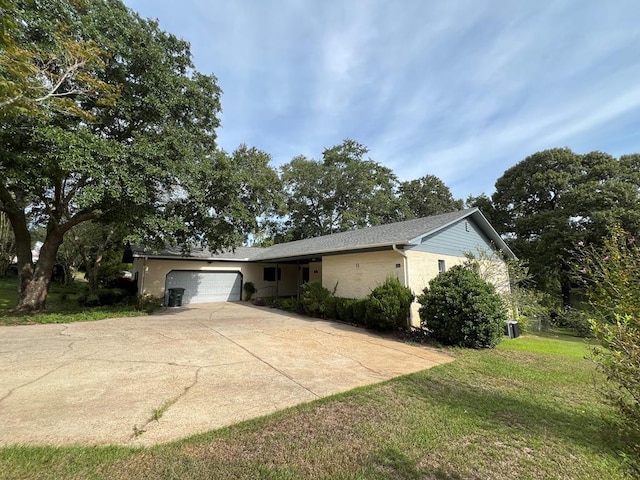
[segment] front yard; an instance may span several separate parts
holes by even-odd
[[[79,300],[88,295],[86,283],[76,282],[70,285],[64,285],[57,283],[51,283],[50,292],[47,298],[46,311],[29,315],[19,314],[11,310],[16,306],[17,296],[17,277],[0,277],[0,326],[5,325],[64,323],[80,321],[93,321],[107,318],[126,317],[147,315],[149,310],[160,308],[156,305],[147,305],[133,299],[129,302],[116,303],[112,305],[94,306],[82,305]]]
[[[496,350],[452,350],[458,359],[453,363],[282,411],[276,414],[170,444],[146,449],[115,447],[12,447],[0,449],[0,478],[74,478],[163,479],[256,478],[432,479],[488,478],[492,479],[541,478],[610,479],[625,478],[619,451],[625,442],[607,425],[615,413],[601,401],[596,385],[601,379],[587,359],[588,347],[583,341],[568,337],[529,336],[514,340],[504,340]]]

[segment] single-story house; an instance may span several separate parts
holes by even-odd
[[[170,288],[184,288],[183,304],[241,300],[244,282],[252,282],[257,290],[256,297],[281,296],[294,296],[299,294],[301,284],[317,280],[340,297],[362,298],[391,275],[418,294],[427,286],[429,281],[441,272],[465,261],[467,252],[498,251],[508,258],[516,258],[477,207],[454,212],[273,245],[267,248],[243,247],[220,253],[212,253],[204,249],[192,249],[186,257],[179,249],[168,249],[156,252],[133,249],[133,274],[141,294],[166,297]],[[412,324],[419,325],[418,306],[416,302],[412,308]],[[507,275],[506,262],[499,260],[503,273]]]

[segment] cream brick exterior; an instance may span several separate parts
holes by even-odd
[[[456,265],[462,264],[466,259],[462,257],[417,251],[408,250],[406,252],[408,264],[408,274],[409,286],[416,296],[420,295],[429,282],[439,274],[439,260],[444,260],[446,270]],[[411,324],[414,326],[420,326],[419,310],[420,304],[415,300],[411,309]]]
[[[444,260],[445,264],[445,270],[449,270],[453,266],[462,264],[468,259],[465,257],[454,256],[411,250],[406,251],[408,263],[409,281],[409,285],[416,296],[420,295],[429,282],[439,274],[439,260]],[[481,276],[487,281],[495,286],[498,293],[503,294],[510,292],[507,264],[496,257],[494,261],[486,260],[481,264],[480,271]],[[411,315],[411,324],[414,326],[420,326],[419,309],[420,305],[417,301],[412,304]]]
[[[381,251],[379,252],[372,252],[327,256],[322,257],[322,285],[332,291],[337,282],[336,295],[341,297],[362,298],[369,294],[372,289],[384,282],[388,276],[397,277],[404,285],[404,259],[399,253],[392,251]]]

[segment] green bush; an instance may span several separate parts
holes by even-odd
[[[331,296],[324,301],[324,307],[323,316],[326,318],[337,319],[337,297]]]
[[[322,286],[321,282],[309,282],[301,286],[301,301],[305,314],[312,316],[322,316],[325,312],[327,299],[331,297],[332,293],[326,288]]]
[[[454,266],[448,271],[439,275],[430,281],[429,285],[419,297],[421,325],[429,330],[433,338],[441,343],[471,348],[479,348],[494,347],[503,337],[504,326],[507,316],[504,304],[492,285],[485,281],[475,271],[459,266]]]
[[[363,299],[356,299],[353,304],[352,308],[353,314],[353,323],[360,325],[365,325],[365,317],[367,309],[368,301],[368,297]]]
[[[302,305],[299,299],[294,297],[292,298],[281,299],[277,308],[281,308],[283,310],[296,313],[302,313],[303,311]]]
[[[356,300],[351,298],[335,297],[336,301],[336,319],[347,322],[354,322],[354,315],[353,311]]]
[[[399,280],[394,277],[390,277],[382,284],[375,288],[367,297],[365,315],[364,320],[367,327],[380,330],[403,329],[407,327],[407,322],[410,312],[410,307],[415,297],[409,288],[402,286]]]
[[[552,324],[554,326],[571,330],[576,336],[583,337],[587,337],[592,335],[591,325],[588,317],[585,312],[570,307],[566,307],[560,311],[553,317]]]

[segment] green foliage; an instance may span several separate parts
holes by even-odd
[[[603,346],[594,350],[594,357],[600,369],[610,381],[610,388],[606,388],[606,393],[611,402],[618,408],[622,419],[619,426],[633,438],[640,438],[640,250],[635,237],[628,234],[619,228],[614,228],[602,247],[580,244],[576,265],[577,274],[586,287],[586,295],[592,310],[591,326],[595,336]],[[640,441],[629,442],[630,463],[640,474]]]
[[[245,295],[245,301],[250,301],[252,297],[257,291],[257,290],[253,282],[245,282],[243,286],[243,288]]]
[[[508,170],[496,181],[496,191],[492,197],[493,208],[490,216],[494,227],[502,234],[510,237],[510,246],[519,257],[527,261],[537,288],[556,295],[561,292],[565,306],[569,305],[571,294],[571,266],[567,260],[568,254],[580,240],[600,247],[611,225],[620,224],[629,231],[637,231],[640,226],[640,199],[637,194],[640,183],[638,155],[623,156],[618,160],[604,153],[595,151],[581,156],[568,149],[556,148],[535,153]]]
[[[454,200],[449,188],[437,177],[433,175],[427,175],[418,179],[410,181],[402,182],[399,189],[400,197],[406,203],[411,215],[419,218],[431,216],[458,210],[463,209],[463,204],[462,200]]]
[[[311,316],[321,316],[325,314],[327,300],[332,296],[332,292],[327,289],[328,288],[323,287],[321,282],[318,281],[314,282],[310,282],[301,286],[301,303],[305,313]]]
[[[118,88],[103,81],[97,72],[103,72],[110,55],[91,40],[74,36],[72,27],[73,19],[86,13],[89,2],[67,2],[55,11],[46,10],[50,5],[40,5],[35,2],[26,2],[18,0],[1,0],[0,11],[2,19],[0,37],[0,114],[5,117],[11,116],[42,117],[51,112],[58,112],[87,119],[93,119],[93,112],[82,103],[91,99],[102,104],[113,104],[118,95]],[[30,11],[49,19],[50,27],[35,40],[30,35],[30,25],[25,21]]]
[[[364,318],[366,327],[382,330],[401,329],[406,329],[410,311],[410,307],[415,297],[410,288],[402,286],[399,280],[395,277],[388,277],[382,285],[376,287],[366,298],[366,309]]]
[[[278,308],[291,312],[296,313],[303,313],[303,307],[302,303],[298,298],[292,297],[293,298],[280,299]]]
[[[570,329],[576,336],[583,337],[588,337],[592,335],[592,329],[588,314],[581,310],[569,307],[564,308],[559,310],[551,315],[551,325],[555,327]]]
[[[493,250],[479,249],[475,252],[466,252],[465,266],[474,270],[484,280],[494,286],[508,309],[508,313],[511,318],[517,317],[523,331],[528,328],[529,321],[538,326],[537,331],[543,325],[548,326],[552,323],[552,319],[557,318],[562,310],[562,306],[552,296],[537,289],[534,283],[527,264],[519,259],[504,258],[502,254]]]
[[[337,297],[333,296],[328,297],[324,302],[324,310],[323,315],[325,318],[336,319],[337,317]]]
[[[365,320],[368,304],[368,298],[361,299],[356,299],[353,305],[353,320],[355,324],[361,325],[365,325]]]
[[[594,349],[594,358],[598,363],[600,369],[611,383],[610,387],[605,390],[607,397],[617,408],[621,415],[621,420],[616,426],[631,439],[636,439],[627,443],[627,460],[636,473],[640,474],[640,318],[627,315],[620,315],[616,314],[613,323],[593,320],[592,324],[594,333],[604,348]]]
[[[335,297],[336,305],[336,319],[346,322],[354,322],[354,305],[356,301],[355,299],[342,297]]]
[[[157,22],[141,18],[118,1],[86,0],[77,3],[60,0],[44,0],[36,2],[18,1],[16,25],[19,29],[18,42],[24,48],[55,53],[60,32],[78,44],[99,45],[106,54],[102,63],[85,64],[91,79],[118,91],[117,102],[106,102],[95,96],[75,95],[68,98],[77,108],[92,115],[90,122],[55,108],[45,116],[14,115],[4,117],[0,137],[2,145],[2,178],[0,182],[0,210],[9,215],[17,240],[17,254],[21,279],[20,308],[42,309],[58,246],[71,228],[93,219],[121,225],[138,242],[153,246],[206,244],[211,250],[235,246],[258,227],[256,217],[272,209],[273,193],[279,191],[277,174],[267,165],[270,157],[263,152],[242,146],[232,154],[216,150],[216,129],[219,125],[220,91],[213,75],[205,75],[195,71],[188,43],[160,29]],[[32,227],[44,227],[47,233],[39,261],[33,270],[29,248]],[[56,72],[65,70],[54,62],[52,67]],[[74,89],[78,82],[68,81],[69,88]]]
[[[282,167],[282,178],[287,196],[287,207],[288,219],[285,226],[285,231],[280,233],[278,240],[294,240],[345,231],[367,226],[383,224],[402,219],[406,216],[406,208],[403,203],[396,195],[398,184],[397,178],[389,168],[364,157],[368,150],[363,145],[351,140],[345,140],[342,144],[323,151],[323,161],[310,160],[304,157],[297,157]]]
[[[421,325],[430,331],[434,339],[445,344],[454,345],[471,348],[492,348],[502,339],[505,321],[507,317],[504,304],[492,285],[483,280],[476,271],[460,266],[455,266],[430,281],[429,285],[419,297]]]

